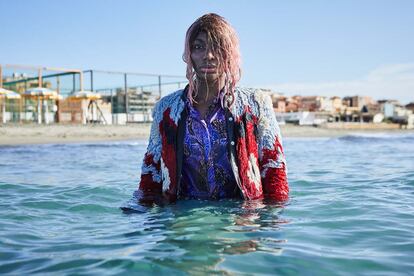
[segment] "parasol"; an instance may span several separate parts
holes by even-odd
[[[17,93],[13,91],[2,88],[0,88],[0,97],[4,98],[2,106],[2,122],[5,123],[6,123],[5,112],[6,114],[6,103],[5,99],[19,99],[21,98],[20,94]]]
[[[80,90],[82,91],[78,91],[69,96],[70,99],[79,100],[85,100],[83,99],[94,101],[101,98],[101,94],[90,91]],[[87,107],[86,106],[82,106],[82,123],[85,124],[86,124],[87,111]]]
[[[41,100],[46,99],[59,99],[60,97],[56,91],[47,88],[39,87],[37,88],[33,88],[25,91],[23,94],[24,97],[29,97],[36,98],[38,101],[38,123],[41,124]],[[48,118],[47,114],[48,112],[48,108],[46,104],[45,106],[45,123],[48,124]]]

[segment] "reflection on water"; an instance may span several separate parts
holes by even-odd
[[[132,223],[132,227],[139,230],[135,233],[127,233],[128,238],[132,235],[142,236],[142,230],[156,237],[156,241],[145,258],[163,266],[172,267],[182,271],[192,267],[191,272],[217,272],[218,266],[226,260],[226,256],[246,254],[253,252],[264,252],[277,255],[282,253],[282,247],[286,240],[277,237],[280,230],[287,221],[279,218],[284,208],[280,203],[260,200],[247,202],[235,200],[217,201],[203,201],[192,200],[188,201],[179,201],[171,206],[150,208],[144,211],[141,206],[128,206],[137,209],[141,212],[127,212],[129,216],[145,216],[145,222],[140,221],[138,225]]]

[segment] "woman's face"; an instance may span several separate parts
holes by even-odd
[[[216,81],[221,75],[217,58],[216,54],[213,50],[212,45],[208,43],[207,35],[206,32],[200,32],[196,37],[194,41],[191,46],[191,57],[194,69],[199,79],[204,80],[208,82]]]

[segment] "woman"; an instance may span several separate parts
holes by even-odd
[[[187,87],[162,98],[155,106],[149,144],[144,159],[139,187],[135,195],[142,204],[160,204],[186,198],[207,199],[235,198],[252,199],[267,198],[279,200],[287,200],[289,191],[286,174],[286,165],[281,140],[280,132],[269,96],[254,90],[235,87],[240,78],[240,55],[237,35],[234,30],[221,16],[214,14],[206,14],[195,21],[187,31],[183,58],[187,65],[186,75],[189,83]]]

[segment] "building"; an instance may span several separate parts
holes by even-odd
[[[333,104],[333,100],[331,98],[325,97],[320,97],[319,100],[319,106],[318,111],[332,113],[334,112]]]
[[[278,113],[285,113],[286,111],[286,97],[285,97],[278,93],[273,93],[271,96],[273,107],[275,112]]]
[[[410,129],[414,128],[414,115],[412,110],[407,109],[403,106],[396,106],[394,112],[394,116],[393,114],[392,121],[395,123],[399,123],[399,124],[404,126],[409,129]]]
[[[391,118],[394,116],[395,108],[398,106],[400,106],[399,102],[395,100],[379,100],[378,102],[380,110],[384,115],[385,118]]]
[[[414,114],[414,102],[412,102],[408,104],[404,107],[407,109],[413,111]]]
[[[152,121],[152,112],[156,102],[159,100],[159,96],[150,91],[142,91],[139,89],[134,87],[128,89],[128,118],[126,117],[126,113],[125,94],[124,89],[120,88],[116,88],[116,94],[112,96],[106,96],[104,97],[107,101],[112,102],[112,113],[116,115],[113,121],[117,123],[122,124],[128,122],[145,122]]]
[[[313,112],[317,111],[319,107],[318,96],[304,96],[300,98],[298,102],[299,102],[299,111],[306,111]]]
[[[342,113],[344,111],[345,107],[341,98],[337,96],[333,96],[335,97],[331,97],[332,108],[332,112],[335,113]]]
[[[365,96],[348,96],[343,98],[343,104],[347,107],[351,107],[353,111],[354,110],[358,110],[360,111],[363,107],[365,105],[371,104],[375,104],[375,101],[371,98],[373,97]]]
[[[292,97],[288,97],[286,100],[285,112],[298,112],[299,110],[299,106],[301,98],[301,96],[294,96]]]
[[[329,112],[329,113],[333,112],[333,103],[331,99],[327,97],[321,96],[303,96],[298,99],[299,101],[299,111],[320,112]]]

